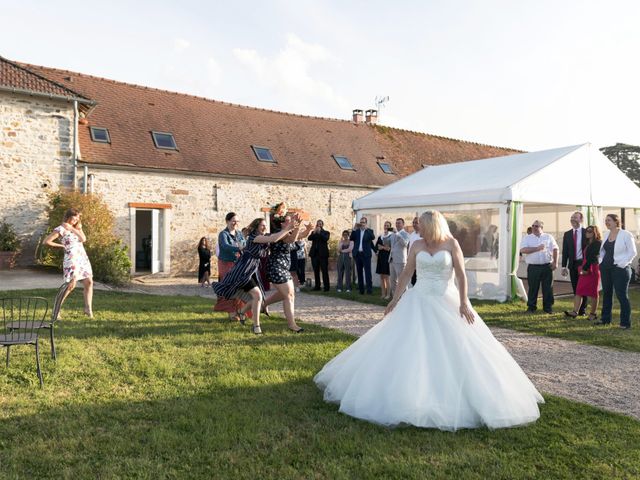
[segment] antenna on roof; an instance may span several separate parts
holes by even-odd
[[[385,105],[389,100],[389,96],[376,96],[375,98],[375,102],[376,108],[378,112],[378,117],[380,116],[381,108],[383,108]]]

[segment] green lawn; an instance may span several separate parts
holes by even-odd
[[[290,334],[281,318],[266,319],[262,338],[250,334],[250,328],[226,322],[222,315],[211,313],[209,301],[195,297],[163,297],[98,291],[95,298],[96,319],[90,320],[81,315],[81,294],[74,292],[58,328],[58,363],[47,357],[48,342],[44,341],[42,351],[45,388],[39,389],[33,365],[33,349],[13,348],[10,368],[0,365],[0,478],[156,478],[275,478],[355,479],[384,478],[518,479],[633,478],[640,476],[640,421],[548,395],[539,421],[527,427],[494,431],[484,429],[452,433],[413,428],[386,429],[339,414],[335,405],[325,404],[311,379],[321,366],[355,339],[351,336],[308,324],[304,335]],[[53,290],[31,292],[53,298]]]
[[[595,326],[584,317],[570,319],[563,314],[563,310],[573,310],[572,298],[557,298],[554,307],[555,314],[549,316],[541,311],[541,299],[539,299],[539,313],[532,315],[525,315],[526,306],[525,302],[517,301],[504,303],[481,301],[472,301],[473,305],[485,322],[489,325],[501,327],[533,334],[561,338],[594,345],[611,347],[623,350],[640,352],[640,319],[637,314],[640,307],[640,289],[634,288],[629,290],[632,309],[632,328],[628,330],[619,330],[619,308],[614,295],[613,323],[609,326]],[[389,302],[380,298],[379,289],[374,289],[374,293],[370,295],[362,295],[357,292],[343,293],[338,293],[334,290],[327,292],[319,292],[313,291],[307,292],[316,295],[326,295],[339,298],[384,306]],[[600,307],[597,314],[600,315]]]

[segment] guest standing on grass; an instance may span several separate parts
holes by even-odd
[[[372,229],[368,228],[368,221],[366,217],[362,217],[359,222],[358,227],[351,234],[350,238],[354,243],[354,257],[356,265],[359,293],[364,295],[366,287],[366,294],[372,294],[372,286],[371,263],[372,253],[375,249],[374,240],[375,242],[375,235]]]
[[[631,276],[631,264],[637,253],[633,235],[627,231],[622,229],[619,217],[615,214],[608,214],[605,219],[605,225],[608,230],[604,237],[600,251],[600,267],[602,287],[602,305],[601,320],[596,324],[607,325],[612,322],[612,299],[614,290],[620,305],[620,328],[625,329],[631,328],[631,308],[628,296],[628,288]]]
[[[329,254],[328,243],[330,236],[330,232],[324,230],[324,224],[323,220],[317,220],[316,226],[312,233],[307,237],[312,243],[309,253],[311,260],[314,273],[314,290],[321,290],[320,275],[322,272],[322,280],[324,291],[330,291],[330,284],[328,270],[328,262]]]
[[[408,256],[408,248],[410,240],[409,233],[405,231],[405,226],[404,219],[398,217],[395,222],[397,231],[391,236],[391,248],[389,258],[391,275],[390,282],[390,296],[386,297],[388,300],[391,296],[395,296],[395,292],[399,278],[406,265]]]
[[[351,272],[352,254],[354,243],[349,238],[350,234],[349,230],[343,230],[341,239],[338,243],[337,276],[337,292],[342,292],[343,287],[348,294],[351,290]]]
[[[240,221],[234,212],[230,212],[225,216],[226,226],[218,235],[218,277],[219,281],[223,281],[225,277],[239,259],[245,245],[245,239],[238,227]],[[227,312],[230,320],[237,320],[236,312],[243,304],[237,299],[227,299],[219,297],[213,310]]]
[[[590,298],[591,302],[589,320],[593,321],[598,319],[596,313],[598,305],[600,275],[599,260],[599,255],[602,242],[602,236],[597,226],[593,225],[585,229],[585,246],[582,256],[582,265],[579,270],[579,277],[577,281],[573,312],[565,311],[565,315],[572,318],[576,318],[580,313],[580,309]]]
[[[409,245],[408,247],[410,251],[412,244],[422,238],[420,233],[419,222],[419,217],[415,216],[412,221],[412,225],[413,231],[409,235]],[[414,272],[411,279],[411,286],[415,285],[417,279],[416,272]]]
[[[260,267],[260,259],[267,256],[270,243],[276,242],[286,236],[293,230],[294,226],[290,218],[285,222],[280,232],[272,234],[266,234],[266,222],[264,218],[256,218],[247,228],[248,236],[246,244],[240,259],[220,282],[214,284],[213,288],[217,296],[229,300],[234,299],[245,294],[250,298],[250,305],[253,316],[253,333],[259,335],[263,334],[260,324],[260,310],[265,297],[263,285],[258,271]],[[237,312],[239,321],[244,324],[245,319],[242,311]]]
[[[537,309],[537,299],[540,286],[542,287],[543,301],[543,309],[545,313],[552,314],[552,308],[554,303],[553,286],[553,272],[557,269],[558,257],[558,246],[554,238],[550,235],[543,232],[543,222],[539,220],[535,220],[532,225],[532,234],[525,236],[521,243],[520,253],[526,255],[525,260],[527,264],[527,278],[529,286],[528,292],[527,313],[534,313]]]
[[[210,286],[210,271],[211,251],[209,247],[207,238],[203,236],[200,240],[198,247],[199,262],[198,273],[198,281],[201,285],[201,287]]]
[[[565,277],[569,274],[574,295],[576,295],[576,287],[582,271],[584,250],[586,246],[587,241],[585,229],[582,227],[583,217],[582,212],[576,211],[571,215],[570,220],[572,228],[564,233],[563,237],[562,258],[562,269],[561,274]],[[582,302],[576,311],[580,315],[584,315],[588,298],[581,296]]]
[[[375,245],[375,251],[377,254],[376,273],[380,276],[381,298],[389,299],[391,294],[389,279],[390,279],[390,268],[389,259],[392,239],[394,232],[392,225],[390,221],[386,221],[384,224],[384,229],[381,235],[379,235]]]
[[[92,268],[83,245],[87,239],[82,227],[81,214],[77,208],[69,208],[64,215],[62,224],[54,229],[44,240],[44,244],[52,248],[64,248],[63,271],[64,281],[70,284],[62,300],[61,305],[76,286],[78,279],[83,281],[84,312],[88,317],[93,318],[92,303],[93,289]],[[54,240],[59,239],[59,243]]]

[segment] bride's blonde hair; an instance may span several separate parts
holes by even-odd
[[[428,244],[436,244],[446,241],[451,235],[448,225],[443,215],[438,210],[428,210],[423,213],[420,218],[419,221],[422,230],[421,235]]]

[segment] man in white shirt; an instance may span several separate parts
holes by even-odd
[[[537,299],[540,286],[542,286],[543,304],[543,308],[544,312],[549,314],[553,313],[552,308],[554,302],[553,289],[553,273],[556,269],[558,264],[558,246],[554,238],[550,235],[543,232],[543,222],[539,220],[535,220],[532,225],[532,233],[524,237],[521,243],[520,253],[526,255],[525,260],[527,264],[528,287],[528,292],[527,313],[534,313],[537,309]]]
[[[422,238],[419,232],[419,217],[415,216],[412,222],[413,230],[409,235],[409,246],[408,244],[409,251],[414,242]],[[414,270],[411,281],[411,285],[415,285],[417,278],[416,273]]]

